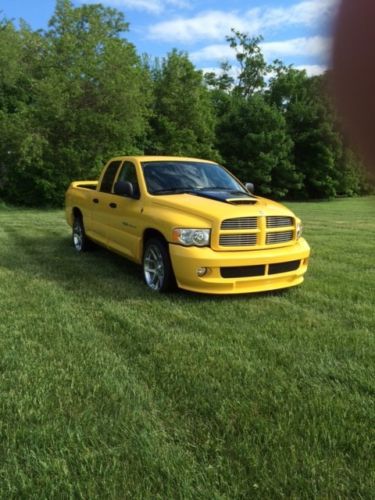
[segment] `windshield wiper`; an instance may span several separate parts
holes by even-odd
[[[207,187],[197,188],[194,190],[199,191],[224,191],[222,190],[228,191],[229,188],[223,187],[218,187],[212,186],[214,187],[208,186]]]
[[[208,187],[199,188],[195,188],[194,191],[225,191],[231,193],[237,193],[248,194],[247,192],[240,190],[233,189],[229,187],[208,186]]]
[[[240,194],[249,195],[249,193],[240,190],[232,189],[228,187],[221,187],[216,186],[212,187],[200,187],[202,188],[195,187],[191,187],[181,188],[181,187],[161,189],[153,191],[149,194],[157,195],[172,194],[181,194],[188,193],[186,194],[205,191],[224,191],[235,194]]]
[[[243,194],[248,195],[249,193],[245,191],[241,190],[232,189],[229,187],[207,187],[203,188],[195,189],[198,191],[225,191],[229,193],[238,194]]]
[[[194,189],[192,188],[170,188],[166,189],[163,189],[155,190],[149,193],[154,195],[157,194],[177,194],[190,193],[194,191]]]

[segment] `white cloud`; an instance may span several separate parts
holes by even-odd
[[[306,0],[284,8],[269,8],[264,11],[262,17],[263,25],[266,27],[278,27],[284,25],[298,25],[309,26],[332,19],[336,12],[340,0]]]
[[[203,40],[222,40],[230,32],[231,28],[253,35],[263,34],[266,30],[294,25],[311,26],[332,19],[336,11],[338,0],[305,0],[288,7],[274,8],[254,8],[245,12],[212,10],[203,12],[193,17],[188,18],[180,17],[152,25],[148,34],[150,38],[165,41],[192,43]]]
[[[324,60],[328,60],[331,46],[331,40],[329,37],[317,36],[312,37],[304,37],[281,41],[273,42],[265,42],[260,44],[266,59],[271,60],[277,58],[281,58],[289,56],[303,56],[318,57]],[[226,44],[212,44],[201,49],[190,53],[190,57],[192,61],[197,62],[216,60],[216,61],[225,60],[235,60],[235,52]]]
[[[217,40],[223,40],[233,27],[242,31],[247,31],[256,32],[261,28],[255,16],[253,22],[248,19],[242,19],[235,13],[229,13],[221,11],[208,11],[191,18],[178,18],[171,20],[158,23],[151,26],[149,30],[149,38],[167,41],[177,41],[187,43],[195,42],[206,39]]]
[[[304,70],[307,72],[308,76],[317,76],[323,74],[326,70],[327,72],[328,67],[324,65],[301,65],[294,67],[299,70]]]
[[[283,56],[304,56],[319,57],[324,59],[328,59],[331,48],[332,38],[320,36],[314,36],[312,37],[304,37],[281,41],[261,43],[261,46],[266,58],[273,58]]]
[[[114,7],[121,8],[127,8],[130,10],[138,10],[145,11],[152,14],[159,14],[165,10],[168,6],[179,8],[185,8],[189,6],[188,2],[184,0],[101,0],[101,3]],[[99,0],[79,0],[83,3],[98,3]]]
[[[189,53],[190,58],[193,62],[197,62],[215,60],[215,61],[228,60],[233,60],[235,57],[235,53],[231,47],[227,44],[213,44],[205,47],[200,50]]]

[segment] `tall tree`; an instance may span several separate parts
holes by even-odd
[[[32,172],[27,168],[31,165],[40,165],[41,157],[40,145],[44,142],[35,128],[31,117],[31,111],[35,104],[35,79],[41,75],[41,63],[43,56],[43,39],[40,33],[31,31],[23,21],[18,31],[11,22],[4,20],[0,23],[0,196],[13,202],[28,204],[33,195],[29,192],[38,180],[33,178]]]
[[[237,82],[234,88],[234,92],[239,94],[246,98],[254,94],[263,90],[266,85],[266,77],[269,72],[270,68],[265,59],[261,49],[260,44],[263,40],[262,36],[256,37],[249,37],[248,35],[232,29],[232,35],[226,38],[231,48],[234,49],[239,67],[239,72]]]
[[[13,169],[13,174],[28,193],[23,193],[24,202],[47,204],[61,203],[66,188],[72,179],[96,176],[104,160],[114,154],[138,151],[142,149],[148,117],[151,94],[149,75],[143,68],[133,46],[121,35],[129,29],[121,12],[99,5],[84,5],[75,9],[70,0],[57,0],[55,13],[50,22],[48,31],[43,34],[43,67],[33,85],[33,104],[29,109],[29,119],[33,125],[33,138],[23,146],[37,157],[37,161],[23,161],[22,168]]]
[[[217,119],[216,122],[219,123],[221,117],[225,115],[229,111],[232,95],[232,90],[235,82],[235,78],[232,74],[232,68],[228,61],[225,61],[220,64],[220,73],[212,72],[206,72],[204,75],[204,80],[209,92],[210,97],[214,108]]]
[[[217,131],[217,142],[219,150],[228,165],[244,180],[253,180],[257,185],[257,191],[262,194],[271,194],[280,198],[284,197],[292,190],[300,187],[301,176],[297,173],[290,160],[293,144],[288,135],[285,119],[278,108],[266,102],[263,96],[266,85],[266,78],[270,68],[266,63],[260,47],[261,38],[250,38],[246,35],[233,30],[233,35],[227,38],[230,45],[235,51],[238,64],[238,79],[234,81],[231,86],[221,90],[217,83],[214,92],[221,93],[221,100],[216,97],[216,102],[221,103],[221,114]],[[211,85],[216,83],[212,78]],[[227,96],[230,89],[229,100]]]
[[[277,106],[285,116],[289,132],[294,144],[293,153],[293,161],[303,176],[303,184],[302,188],[294,192],[294,195],[309,198],[323,198],[335,196],[343,187],[347,195],[356,191],[355,182],[351,188],[344,178],[349,171],[343,167],[345,158],[343,150],[342,139],[339,133],[331,105],[324,91],[324,77],[308,77],[305,71],[300,71],[278,63],[275,69],[275,75],[270,82],[268,94],[269,102]]]
[[[155,96],[153,117],[151,121],[151,128],[149,152],[160,154],[166,154],[196,156],[207,158],[213,158],[219,156],[214,148],[214,131],[215,121],[213,107],[201,71],[196,70],[186,54],[174,50],[163,60],[161,65],[154,68],[154,88]]]
[[[274,107],[268,104],[260,94],[244,99],[236,97],[232,101],[230,111],[223,117],[218,128],[218,143],[220,152],[223,156],[227,165],[244,181],[251,181],[255,183],[259,194],[267,195],[272,193],[276,197],[281,198],[286,196],[288,192],[299,187],[301,179],[290,160],[291,151],[293,144],[288,135],[285,120],[281,113]]]

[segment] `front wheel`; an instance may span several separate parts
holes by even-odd
[[[145,282],[150,289],[157,292],[167,292],[172,290],[176,287],[176,283],[173,271],[167,246],[161,239],[153,238],[146,242],[143,259],[143,270]]]

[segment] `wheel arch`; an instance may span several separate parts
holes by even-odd
[[[156,229],[152,228],[146,228],[144,232],[143,231],[142,243],[141,256],[143,257],[145,246],[148,240],[152,238],[157,238],[163,241],[168,248],[168,242],[163,233]]]
[[[73,207],[72,210],[72,216],[73,220],[78,217],[82,219],[83,221],[83,214],[80,208],[76,207]]]

